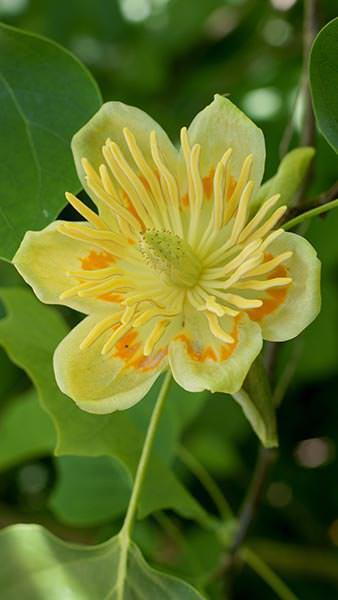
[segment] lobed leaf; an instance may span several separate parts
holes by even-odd
[[[7,259],[12,258],[25,232],[29,229],[39,229],[51,222],[59,213],[65,204],[64,191],[78,192],[81,187],[76,174],[71,153],[70,142],[73,135],[101,105],[100,93],[94,80],[79,60],[66,50],[50,40],[0,24],[0,126],[3,142],[0,148],[0,195],[1,199],[0,222],[0,257]]]
[[[15,525],[0,532],[0,586],[3,600],[16,600],[21,597],[27,600],[35,600],[39,598],[77,600],[109,600],[148,600],[152,598],[159,600],[203,600],[202,595],[188,584],[176,578],[159,572],[151,568],[144,560],[137,546],[133,542],[129,548],[127,569],[123,579],[125,586],[123,594],[118,594],[116,582],[121,549],[119,535],[100,545],[90,547],[68,544],[57,538],[38,525]]]
[[[336,153],[338,153],[338,105],[337,101],[338,73],[337,67],[338,61],[338,17],[331,21],[320,31],[315,40],[312,49],[310,57],[310,78],[313,102],[314,109],[319,129],[327,141]]]

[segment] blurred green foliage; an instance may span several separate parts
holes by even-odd
[[[176,141],[181,125],[188,124],[196,113],[209,102],[215,92],[227,94],[264,129],[267,146],[266,178],[272,177],[278,167],[280,145],[291,117],[295,118],[295,129],[291,139],[290,149],[298,144],[302,108],[295,102],[302,61],[302,35],[303,3],[278,0],[113,0],[0,0],[0,17],[3,22],[51,38],[72,51],[90,70],[99,84],[104,100],[120,100],[140,107],[157,119]],[[323,309],[320,316],[298,341],[285,344],[279,360],[277,377],[289,363],[298,362],[296,375],[279,411],[280,452],[262,501],[262,508],[250,536],[261,554],[290,585],[299,598],[333,600],[338,597],[338,486],[337,482],[338,414],[337,396],[338,318],[338,246],[337,241],[338,211],[313,221],[306,233],[323,261]],[[85,494],[89,477],[92,482],[91,492],[110,494],[110,481],[104,486],[105,470],[111,471],[110,459],[99,464],[96,458],[51,458],[52,432],[47,437],[42,415],[36,414],[37,435],[27,427],[26,403],[37,406],[26,376],[0,351],[1,390],[0,423],[2,460],[0,489],[1,525],[26,520],[40,523],[67,540],[92,543],[104,540],[118,530],[119,514],[97,502],[71,506],[66,501],[73,468],[78,479],[71,483],[90,502],[90,493]],[[239,409],[231,399],[216,395],[209,398],[199,414],[187,416],[183,444],[209,471],[222,488],[233,509],[237,511],[246,490],[255,459],[257,442]],[[218,600],[225,595],[212,576],[222,551],[214,537],[193,523],[170,512],[152,517],[138,523],[135,537],[148,561],[199,586],[210,580],[208,591],[212,599]],[[309,192],[310,197],[327,190],[337,178],[337,156],[318,133],[314,183]],[[274,600],[275,594],[246,567],[233,582],[231,599],[243,600],[248,598]],[[177,457],[175,467],[184,484],[205,508],[215,514],[215,506],[196,476]],[[336,2],[320,0],[318,26],[337,16]],[[18,284],[18,278],[10,266],[0,262],[0,286]],[[8,428],[20,439],[15,449],[15,460],[6,460]],[[29,435],[35,441],[34,451],[25,449]],[[174,443],[171,430],[164,441],[172,447]],[[104,521],[98,517],[97,510],[107,516]],[[63,215],[70,218],[72,214],[68,208]],[[75,318],[63,310],[68,321]]]

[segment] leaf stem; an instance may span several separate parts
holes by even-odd
[[[117,600],[123,600],[124,596],[124,586],[126,578],[128,554],[131,533],[137,510],[138,504],[145,478],[159,422],[169,390],[172,379],[170,370],[165,376],[152,414],[137,468],[132,491],[123,525],[119,534],[120,548],[121,548],[118,567],[115,591]]]
[[[338,199],[336,199],[331,201],[324,204],[318,206],[310,210],[306,211],[283,224],[283,229],[288,230],[293,228],[306,220],[318,215],[325,213],[333,209],[338,207]]]
[[[242,559],[265,581],[281,600],[298,600],[294,593],[293,593],[279,577],[263,560],[247,547],[242,549],[240,554]]]
[[[193,474],[196,478],[203,486],[214,503],[224,521],[228,520],[229,518],[233,518],[233,513],[231,508],[220,488],[218,485],[205,468],[187,449],[182,446],[180,446],[178,450],[178,456],[182,462]]]

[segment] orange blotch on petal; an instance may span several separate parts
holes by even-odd
[[[114,358],[119,358],[124,361],[128,361],[133,358],[136,353],[140,347],[140,343],[136,341],[138,333],[135,330],[131,330],[122,337],[115,345]]]
[[[181,203],[184,208],[187,208],[189,205],[189,197],[187,193],[181,198]]]
[[[86,257],[80,258],[81,264],[82,269],[87,270],[94,270],[104,268],[110,265],[116,261],[115,257],[110,253],[105,251],[97,252],[99,251],[92,250]]]
[[[215,352],[211,346],[208,346],[204,348],[201,347],[200,344],[189,339],[187,335],[181,334],[176,338],[184,343],[186,347],[188,353],[191,359],[197,362],[204,362],[208,359],[210,360],[217,361],[217,356]]]
[[[266,291],[266,297],[262,299],[263,303],[261,307],[251,309],[247,311],[249,318],[255,321],[259,321],[276,310],[286,299],[290,284],[286,286],[273,288]],[[270,273],[269,278],[282,277],[286,277],[289,275],[285,266],[280,265]],[[269,254],[266,255],[267,261],[274,257]]]
[[[186,334],[182,334],[175,338],[184,342],[188,353],[191,359],[201,363],[210,360],[220,362],[227,360],[232,354],[236,348],[238,343],[238,328],[241,315],[238,315],[234,320],[234,324],[230,334],[234,338],[234,342],[230,344],[222,344],[218,351],[210,346],[203,348],[200,346],[199,342],[193,342]]]
[[[234,324],[230,334],[233,338],[234,342],[230,344],[223,344],[221,347],[220,357],[221,361],[224,361],[228,359],[232,355],[238,344],[238,339],[239,335],[238,334],[239,322],[241,318],[241,314],[234,318]]]
[[[202,181],[203,185],[204,193],[207,199],[210,199],[213,191],[213,183],[214,173],[215,173],[214,169],[211,169],[208,175],[204,177],[203,177]]]

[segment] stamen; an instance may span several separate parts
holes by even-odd
[[[218,320],[217,316],[215,314],[208,312],[203,313],[206,315],[209,325],[212,334],[217,338],[226,343],[234,343],[234,341],[233,337],[225,332],[221,327]]]
[[[272,242],[276,240],[283,232],[285,231],[281,228],[271,232],[265,239],[262,243],[260,248],[262,252],[264,252]]]
[[[98,215],[88,207],[80,200],[75,196],[72,193],[66,192],[65,195],[68,202],[73,206],[76,211],[80,214],[88,221],[92,223],[92,224],[100,229],[108,229],[108,227],[101,217]]]
[[[194,204],[193,208],[190,213],[190,219],[188,237],[189,244],[194,247],[196,236],[198,232],[197,228],[201,209],[203,201],[203,186],[199,168],[200,149],[200,145],[196,144],[192,149],[190,156],[190,170],[193,184]]]
[[[59,299],[62,300],[73,297],[78,295],[79,291],[80,291],[92,286],[92,282],[88,282],[86,283],[81,283],[71,287],[63,292],[59,295]]]
[[[246,273],[256,266],[261,262],[264,257],[263,253],[258,253],[250,258],[240,265],[237,269],[229,278],[224,280],[206,281],[203,279],[201,279],[200,283],[203,283],[206,288],[215,288],[219,287],[223,289],[227,289],[231,287],[238,282],[241,277]]]
[[[136,305],[130,307],[128,306],[126,307],[121,318],[121,323],[124,324],[128,324],[132,319],[136,311]]]
[[[224,218],[224,209],[226,197],[226,190],[227,180],[230,176],[229,162],[232,154],[232,150],[230,147],[224,154],[222,158],[217,165],[213,182],[214,201],[213,214],[197,248],[197,253],[202,253],[203,257],[207,256],[209,254],[209,250],[223,224]]]
[[[226,152],[221,160],[217,165],[213,181],[214,201],[213,220],[213,224],[216,229],[220,229],[223,225],[224,217],[224,202],[225,182],[226,174],[229,173],[228,163],[230,159],[232,153],[232,149],[230,147]]]
[[[81,239],[85,241],[98,240],[111,241],[120,246],[126,247],[127,245],[126,240],[123,239],[121,235],[110,230],[94,230],[82,224],[82,226],[72,223],[63,223],[59,225],[58,230],[64,234],[68,234],[77,239]]]
[[[189,291],[187,295],[192,305],[200,312],[205,310],[213,313],[220,317],[227,315],[233,317],[237,316],[240,313],[226,306],[220,304],[216,302],[215,296],[212,296],[207,293],[200,287],[195,290]]]
[[[103,347],[101,353],[103,355],[107,354],[113,347],[122,337],[124,334],[128,332],[131,328],[129,324],[121,324],[113,333]]]
[[[230,237],[228,243],[228,247],[234,244],[237,240],[246,222],[247,215],[248,211],[248,204],[252,194],[254,186],[254,182],[249,181],[246,185],[241,195],[235,219]]]
[[[147,338],[145,342],[143,352],[145,356],[149,356],[152,352],[155,346],[159,341],[163,335],[164,331],[168,326],[170,322],[169,320],[163,320],[157,322],[153,329]]]
[[[67,271],[66,275],[70,277],[88,280],[90,281],[94,280],[100,280],[105,279],[113,275],[122,275],[123,273],[121,267],[111,266],[109,267],[92,270],[78,269],[80,270]]]
[[[96,194],[99,199],[104,203],[114,212],[123,219],[137,232],[141,230],[140,224],[134,216],[123,206],[104,190],[105,189],[94,182],[94,181],[88,178],[88,185],[92,191]]]
[[[120,149],[116,143],[110,142],[109,147],[116,164],[120,169],[119,173],[120,177],[120,183],[129,195],[137,213],[147,227],[159,226],[156,215],[152,210],[152,203],[145,188],[124,157]],[[153,216],[155,216],[155,223],[153,220]],[[122,180],[125,183],[121,183]]]
[[[239,238],[239,243],[246,239],[261,222],[265,216],[269,211],[276,203],[280,198],[280,194],[276,194],[266,201],[262,205],[255,215],[242,231]]]
[[[115,325],[119,322],[122,312],[117,312],[107,317],[94,326],[93,328],[83,341],[81,342],[80,347],[81,350],[84,350],[88,348],[106,331],[111,327]]]
[[[278,222],[287,210],[287,206],[282,206],[275,210],[275,211],[267,221],[260,227],[245,239],[253,240],[251,239],[263,238]]]
[[[170,227],[166,205],[162,193],[160,185],[152,169],[146,161],[142,152],[138,146],[135,137],[129,129],[124,128],[123,133],[130,152],[138,168],[148,184],[153,196],[152,210],[159,211],[162,221],[162,225],[165,229],[169,229]]]
[[[173,227],[173,231],[182,237],[183,235],[183,230],[179,208],[179,195],[176,181],[161,159],[157,139],[156,132],[152,131],[150,134],[150,142],[152,157],[159,171],[161,179],[164,182],[167,194],[167,206],[169,214]]]
[[[293,255],[293,251],[288,251],[277,256],[270,260],[265,262],[248,273],[248,275],[252,276],[256,276],[265,274],[269,272],[274,269],[282,263],[288,260]]]
[[[217,291],[214,293],[225,301],[242,310],[261,307],[263,303],[263,301],[259,299],[251,299],[243,297],[242,296],[230,293],[224,293]]]
[[[100,295],[107,292],[121,288],[132,287],[133,283],[131,279],[123,278],[119,278],[115,279],[112,279],[104,282],[97,285],[91,285],[91,287],[86,288],[79,290],[78,295],[81,297],[88,297]]]
[[[194,189],[192,176],[191,171],[191,164],[190,159],[191,151],[188,136],[187,127],[182,127],[180,134],[181,142],[181,146],[185,162],[187,178],[188,182],[188,190],[189,204],[193,211],[194,205]]]
[[[224,267],[210,268],[203,274],[203,279],[211,280],[223,275],[225,275],[233,270],[239,266],[254,252],[258,249],[262,241],[263,240],[255,240],[246,246],[245,246],[243,250],[232,260],[226,263]]]
[[[253,155],[251,154],[246,157],[243,163],[239,177],[234,191],[226,206],[224,218],[224,223],[227,223],[231,218],[235,211],[243,191],[248,181],[250,175],[253,162]]]
[[[281,286],[285,286],[291,283],[292,279],[289,277],[279,277],[265,280],[252,280],[239,282],[236,286],[237,288],[241,289],[264,290],[272,288]]]

